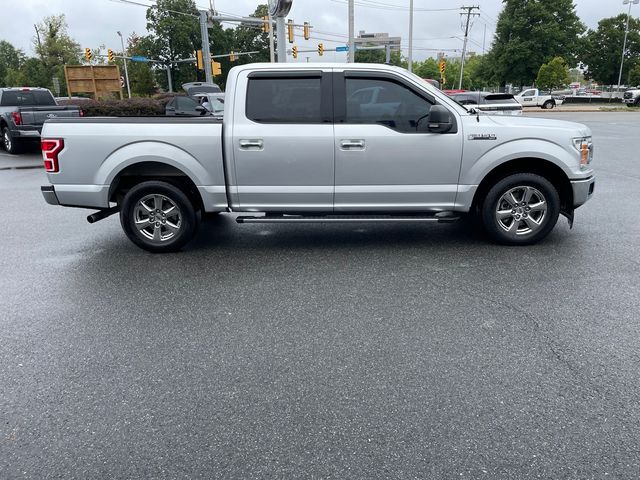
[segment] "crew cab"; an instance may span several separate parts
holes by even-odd
[[[58,106],[53,96],[49,90],[44,88],[22,87],[18,88],[0,88],[0,132],[2,132],[2,145],[10,153],[19,153],[25,141],[32,140],[39,140],[42,127],[45,120],[52,118],[80,117],[80,109],[76,106]]]
[[[47,121],[43,130],[42,151],[49,184],[41,187],[45,199],[49,204],[98,209],[87,218],[91,223],[118,212],[125,233],[137,246],[153,252],[177,251],[193,237],[200,218],[223,212],[236,212],[237,223],[382,222],[452,222],[467,214],[477,216],[491,238],[500,243],[522,245],[539,241],[553,229],[561,212],[573,222],[574,210],[590,198],[594,190],[591,131],[582,124],[544,119],[482,115],[470,112],[414,74],[397,67],[383,65],[322,63],[318,64],[246,64],[229,70],[223,119],[212,117],[107,118],[57,119]]]
[[[513,98],[524,107],[532,107],[536,106],[545,109],[552,109],[557,106],[562,105],[564,98],[558,95],[542,95],[538,89],[525,89]]]

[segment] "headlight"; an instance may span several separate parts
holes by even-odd
[[[580,155],[580,169],[586,169],[591,162],[593,158],[593,148],[592,137],[578,137],[573,139],[573,145],[578,151]]]

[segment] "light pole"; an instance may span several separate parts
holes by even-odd
[[[355,63],[355,42],[354,38],[355,34],[354,21],[354,0],[349,0],[348,3],[348,50],[347,55],[348,63]]]
[[[619,74],[618,82],[616,91],[619,92],[620,88],[623,70],[625,53],[626,51],[626,46],[629,28],[629,24],[632,4],[636,4],[640,3],[640,0],[623,0],[623,5],[629,4],[628,15],[627,15],[625,32],[622,53],[621,60],[621,64]]]
[[[409,11],[409,29],[408,52],[408,71],[412,73],[413,51],[413,14],[414,16],[413,0],[410,0]]]
[[[131,98],[131,94],[128,74],[127,63],[126,55],[122,33],[120,31],[116,31],[121,40],[122,50],[122,54],[125,72],[125,76],[126,84],[127,88],[128,98]]]

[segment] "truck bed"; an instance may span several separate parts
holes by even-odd
[[[55,190],[61,205],[109,208],[109,188],[115,178],[127,169],[130,165],[142,163],[155,163],[172,166],[186,174],[194,183],[202,195],[207,210],[221,210],[227,206],[222,148],[222,121],[211,117],[93,117],[89,118],[60,118],[46,121],[42,133],[42,138],[60,138],[64,140],[64,148],[59,155],[59,173],[53,174]]]

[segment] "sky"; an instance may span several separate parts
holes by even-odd
[[[0,40],[5,40],[33,55],[32,40],[35,33],[33,25],[48,15],[65,13],[69,29],[69,33],[83,47],[96,48],[103,44],[106,48],[120,49],[120,40],[116,33],[119,29],[125,37],[131,33],[146,34],[145,7],[123,3],[119,0],[0,0]],[[468,50],[483,53],[483,44],[489,49],[495,30],[495,23],[503,3],[499,0],[450,1],[444,0],[414,0],[414,60],[421,60],[444,50],[448,56],[460,56],[463,34],[459,7],[465,5],[480,5],[480,15],[472,24]],[[315,49],[318,42],[323,42],[326,48],[347,44],[348,23],[347,18],[347,0],[294,0],[289,17],[299,24],[308,21],[312,26],[312,39],[305,42],[297,31],[295,44],[301,49]],[[407,56],[409,15],[408,10],[409,0],[355,0],[355,31],[387,32],[392,36],[402,36],[403,55]],[[621,0],[575,0],[576,11],[588,28],[595,28],[600,19],[616,15],[627,11]],[[262,2],[249,0],[212,0],[216,9],[226,14],[249,15]],[[346,53],[326,52],[322,61],[346,61]],[[300,54],[298,61],[317,61],[317,54]],[[197,6],[208,9],[210,0],[196,0]],[[634,5],[632,15],[640,17],[640,5]],[[137,3],[152,4],[152,0],[131,0]],[[427,10],[444,9],[444,12]]]

